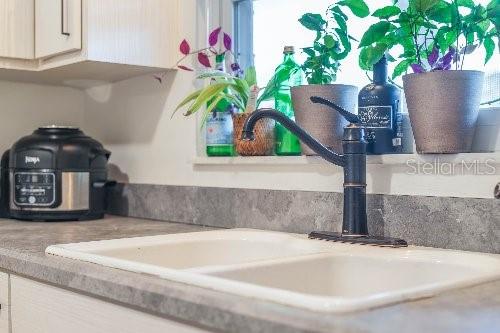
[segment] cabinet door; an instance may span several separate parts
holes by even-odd
[[[81,0],[35,0],[35,58],[43,58],[82,49],[82,4]]]
[[[106,302],[59,288],[16,276],[11,276],[11,310],[12,332],[17,333],[134,333],[142,332],[155,333],[175,332],[180,333],[202,333],[207,331],[181,323],[148,314]]]
[[[9,299],[9,278],[8,274],[0,272],[0,333],[9,333],[9,308],[10,304]]]
[[[34,10],[34,4],[35,0],[0,0],[0,57],[23,59],[34,59],[34,50],[35,40],[34,27],[35,23]]]

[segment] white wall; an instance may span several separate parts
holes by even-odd
[[[55,124],[79,126],[82,125],[84,112],[84,92],[70,88],[0,81],[0,152],[2,153],[12,145],[17,140],[22,136],[30,134],[39,126]]]

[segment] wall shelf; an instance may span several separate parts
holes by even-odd
[[[474,163],[487,163],[491,165],[500,165],[500,152],[493,152],[489,153],[474,153],[452,154],[430,154],[426,155],[414,154],[367,156],[367,164],[372,165],[405,165],[408,163],[441,163],[458,164],[465,163],[469,164]],[[233,165],[277,166],[282,165],[328,165],[329,163],[316,156],[279,156],[231,157],[208,157],[196,157],[191,161],[193,165],[200,166]]]

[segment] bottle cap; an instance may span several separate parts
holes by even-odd
[[[216,54],[216,62],[221,62],[225,61],[225,53],[219,53],[221,54]]]
[[[294,46],[285,46],[284,49],[283,53],[286,54],[293,54],[295,53],[295,49]]]

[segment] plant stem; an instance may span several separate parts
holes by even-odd
[[[420,53],[420,49],[418,43],[418,37],[417,26],[413,21],[412,24],[412,28],[414,44],[416,52],[418,64],[422,65]]]
[[[467,29],[464,29],[465,42],[465,46],[463,50],[463,57],[461,59],[460,70],[463,70],[463,68],[465,60],[467,49],[469,45],[467,39],[469,33]]]
[[[500,97],[489,101],[483,102],[479,105],[490,105],[495,103],[500,102]]]
[[[459,46],[460,28],[460,23],[458,23],[457,26],[457,34],[456,45],[456,49],[458,60],[455,64],[456,70],[458,70],[459,62],[461,61],[459,51]],[[457,18],[461,16],[460,15],[457,0],[453,0],[454,8],[455,6],[456,16]]]
[[[373,82],[372,78],[370,77],[367,71],[365,71],[365,74],[367,78],[368,78],[370,82]]]
[[[426,55],[427,59],[429,55],[428,50],[427,39],[428,39],[427,37],[429,33],[430,29],[428,28],[424,36],[424,42]]]
[[[173,69],[177,67],[180,64],[188,57],[192,55],[197,54],[201,52],[209,50],[217,52],[211,47],[207,47],[205,48],[199,49],[195,51],[193,51],[185,55],[177,61],[175,65],[171,68]]]
[[[393,80],[390,78],[388,78],[388,81],[392,84],[399,88],[399,89],[403,90],[405,89]]]

